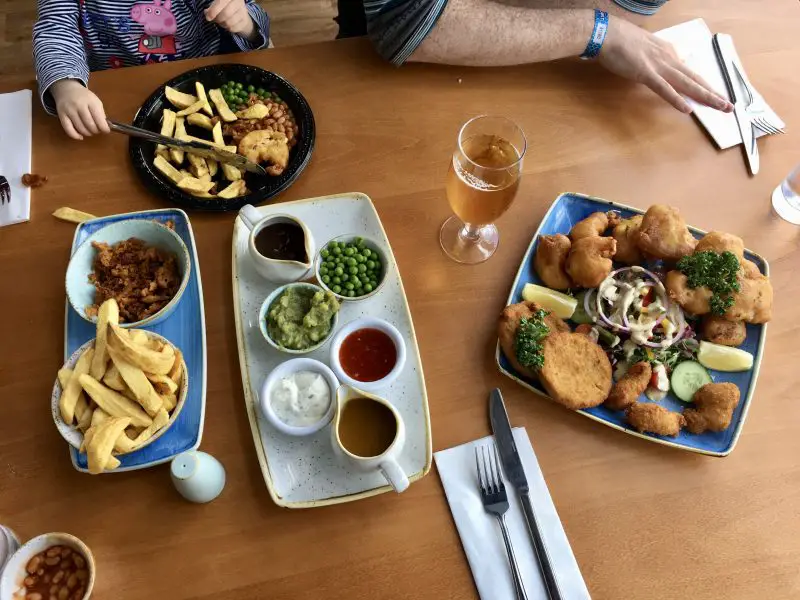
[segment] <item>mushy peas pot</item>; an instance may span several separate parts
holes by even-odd
[[[336,297],[330,292],[297,286],[292,286],[285,290],[269,308],[267,316],[267,330],[270,337],[276,344],[291,350],[305,350],[320,343],[331,333],[332,318],[338,311],[340,307]]]

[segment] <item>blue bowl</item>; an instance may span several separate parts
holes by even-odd
[[[188,249],[180,237],[168,227],[156,221],[137,219],[114,222],[93,233],[79,246],[70,259],[66,274],[66,293],[71,306],[82,318],[91,323],[96,323],[96,317],[91,317],[86,314],[86,309],[95,303],[95,288],[88,278],[92,272],[96,251],[92,246],[92,242],[103,242],[110,245],[133,238],[141,239],[148,245],[173,253],[176,257],[181,279],[180,287],[170,302],[159,311],[140,321],[120,324],[124,328],[142,327],[156,324],[167,318],[176,308],[185,290],[190,277],[191,265]]]

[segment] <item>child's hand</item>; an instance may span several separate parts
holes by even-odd
[[[51,86],[50,91],[55,101],[59,118],[63,128],[69,137],[78,140],[100,133],[109,133],[110,129],[106,119],[104,108],[100,99],[80,82],[73,79],[64,79],[58,81]]]
[[[254,22],[248,11],[244,0],[214,0],[210,7],[205,11],[206,19],[215,23],[231,33],[239,35],[253,41],[257,34],[257,30]]]

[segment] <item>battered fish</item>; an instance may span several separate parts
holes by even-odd
[[[718,344],[728,346],[740,346],[746,340],[746,325],[740,321],[730,321],[722,317],[712,315],[708,315],[703,318],[702,327],[702,335],[705,340]]]
[[[765,323],[771,320],[774,291],[769,278],[762,274],[756,265],[750,261],[745,260],[742,264],[742,268],[738,276],[740,291],[733,294],[734,302],[723,317],[731,321],[742,321],[748,323]],[[711,312],[710,303],[712,292],[707,287],[689,288],[687,277],[679,271],[670,271],[665,278],[665,286],[671,299],[679,303],[686,312],[696,315],[705,315]]]
[[[614,258],[619,262],[630,265],[642,264],[643,258],[637,244],[640,229],[643,219],[643,215],[637,215],[629,219],[621,220],[618,225],[614,228],[612,235],[617,242],[617,248]]]
[[[604,403],[605,406],[613,410],[624,410],[636,402],[638,398],[646,389],[651,378],[652,370],[650,363],[646,362],[640,362],[631,366],[626,373],[619,381],[615,383],[608,397]]]
[[[596,288],[608,276],[613,267],[612,259],[615,255],[617,242],[613,237],[584,237],[573,243],[571,251],[567,259],[566,266],[567,272],[576,286],[584,288]]]
[[[530,318],[541,307],[533,302],[523,302],[518,304],[510,305],[503,310],[498,323],[498,336],[502,351],[517,372],[525,377],[532,379],[537,379],[538,373],[520,364],[516,357],[515,346],[516,334],[521,318]],[[546,316],[544,321],[551,333],[570,331],[569,325],[557,316],[551,313]]]
[[[744,243],[741,238],[732,234],[715,231],[711,231],[702,238],[698,242],[694,252],[712,251],[721,254],[728,250],[735,255],[741,264],[744,260]]]
[[[687,428],[691,433],[698,434],[708,431],[720,432],[728,428],[731,422],[733,413],[740,399],[740,392],[738,387],[731,383],[711,383],[703,386],[695,394],[693,400],[695,408],[685,408],[683,415],[685,419]]]
[[[675,262],[694,251],[697,241],[688,229],[686,224],[678,209],[665,205],[652,205],[645,214],[641,224],[637,243],[640,250],[651,257],[669,262]]]
[[[604,350],[585,335],[578,333],[552,333],[544,340],[544,365],[539,372],[539,378],[544,388],[555,401],[573,410],[594,407],[602,404],[610,392],[612,383],[612,367]]]
[[[600,236],[610,227],[614,227],[619,221],[619,216],[615,211],[610,211],[606,213],[596,212],[576,224],[571,230],[569,236],[573,242],[583,238]]]
[[[572,282],[565,269],[566,261],[572,246],[570,239],[562,234],[542,235],[539,239],[534,260],[534,269],[547,287],[557,290],[565,290],[572,287]]]
[[[674,437],[680,433],[681,428],[686,422],[682,414],[670,411],[657,404],[648,402],[636,402],[626,410],[626,420],[632,427],[642,433],[652,433],[658,435]]]

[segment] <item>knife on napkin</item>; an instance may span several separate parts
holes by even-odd
[[[516,490],[522,505],[524,514],[535,552],[550,600],[563,600],[548,551],[537,523],[530,496],[527,478],[514,439],[510,423],[500,390],[496,388],[490,394],[490,419],[496,443],[507,479]]]
[[[734,113],[741,136],[746,160],[751,174],[755,175],[759,172],[760,161],[754,129],[751,119],[746,110],[745,95],[742,88],[745,84],[739,74],[728,49],[733,47],[733,42],[730,37],[723,34],[714,34],[713,39],[713,48],[729,93],[730,99],[734,106]]]

